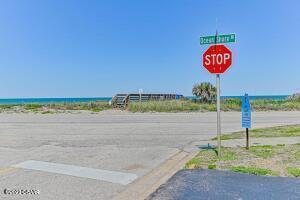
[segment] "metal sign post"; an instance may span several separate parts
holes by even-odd
[[[221,118],[220,91],[220,74],[222,74],[231,66],[232,62],[232,52],[224,45],[219,43],[226,43],[235,42],[235,34],[222,35],[218,35],[218,31],[216,31],[216,35],[214,36],[208,36],[200,37],[200,45],[212,44],[203,54],[202,61],[202,65],[212,74],[216,74],[217,99],[217,128],[218,150],[218,155],[220,158],[221,154]]]
[[[246,128],[246,148],[248,151],[249,147],[249,130],[250,129]]]
[[[221,154],[221,124],[220,107],[220,74],[216,74],[216,78],[217,94],[217,130],[218,146],[218,155],[220,158]]]
[[[251,108],[250,99],[248,95],[249,94],[245,94],[242,101],[242,127],[245,128],[246,128],[246,149],[249,149],[249,128],[251,128]]]

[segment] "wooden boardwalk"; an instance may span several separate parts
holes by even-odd
[[[116,94],[112,99],[112,104],[115,108],[116,107],[126,108],[129,103],[132,102],[138,102],[155,101],[174,100],[178,99],[183,98],[183,95],[173,94],[136,94],[132,93],[134,94]]]

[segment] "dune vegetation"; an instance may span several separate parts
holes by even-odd
[[[182,112],[199,111],[203,112],[212,111],[216,111],[216,106],[215,102],[203,102],[194,100],[186,99],[181,100],[163,101],[156,101],[137,103],[130,103],[127,108],[128,111],[135,112]],[[292,99],[288,98],[283,100],[273,100],[269,99],[261,100],[251,100],[252,111],[300,111],[300,98],[296,99]],[[221,111],[241,111],[241,105],[242,103],[240,99],[222,99],[221,102]]]
[[[54,103],[48,104],[38,103],[22,104],[18,104],[0,105],[0,111],[3,112],[7,111],[8,112],[21,112],[23,113],[32,112],[44,114],[51,114],[59,112],[70,111],[88,111],[97,112],[105,110],[110,109],[112,108],[107,101],[98,101],[94,102],[90,102],[64,103]]]
[[[179,100],[155,101],[141,102],[143,103],[135,102],[130,102],[126,108],[127,111],[132,112],[209,112],[216,111],[216,102],[207,96],[205,102],[200,99],[188,99],[184,98]],[[40,112],[46,114],[51,114],[60,111],[78,111],[82,110],[96,112],[110,109],[114,109],[113,108],[108,101],[97,101],[93,102],[55,103],[46,104],[42,103],[20,104],[16,104],[0,105],[0,112],[10,111],[21,112]],[[252,111],[300,111],[300,94],[293,94],[289,98],[281,100],[261,99],[251,100]],[[221,99],[221,110],[226,112],[229,111],[236,111],[240,112],[242,103],[240,99],[236,98]],[[213,94],[209,94],[208,96],[214,95]]]

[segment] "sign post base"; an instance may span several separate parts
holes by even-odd
[[[249,150],[249,130],[250,129],[246,128],[246,149]]]

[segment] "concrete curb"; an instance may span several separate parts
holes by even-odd
[[[198,151],[193,151],[189,152],[182,150],[180,150],[167,160],[159,166],[154,169],[146,175],[138,179],[129,185],[125,190],[118,194],[112,199],[117,200],[126,200],[131,199],[140,200],[144,200],[171,177],[184,166],[185,163],[194,157],[195,157]]]

